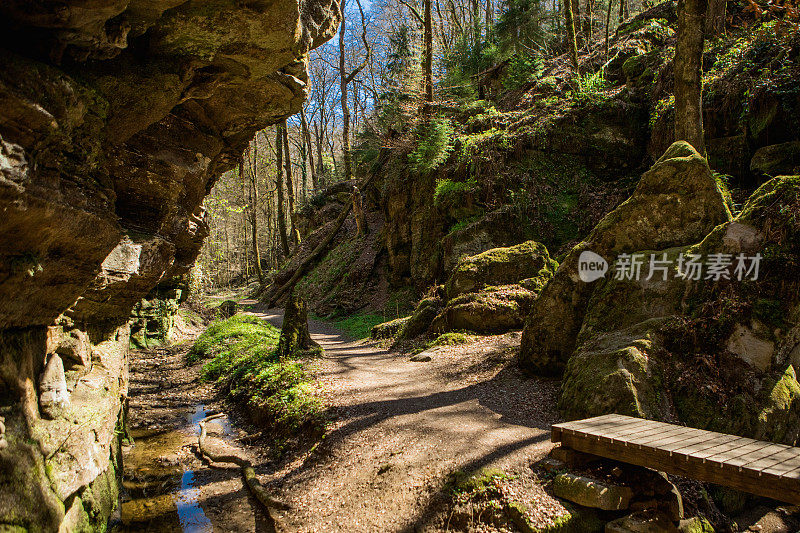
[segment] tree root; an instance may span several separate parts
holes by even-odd
[[[271,509],[285,510],[290,509],[289,505],[271,496],[265,487],[260,483],[250,462],[237,456],[229,455],[218,455],[205,448],[204,444],[206,436],[206,422],[225,415],[222,413],[207,417],[199,422],[200,432],[198,439],[198,448],[201,455],[216,463],[230,463],[235,464],[241,468],[245,483],[251,492],[256,498],[265,508],[268,515]]]

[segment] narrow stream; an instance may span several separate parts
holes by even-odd
[[[212,523],[201,505],[203,498],[194,467],[197,462],[191,451],[199,432],[199,422],[210,414],[205,405],[200,403],[186,416],[187,426],[176,430],[145,430],[131,431],[135,444],[123,450],[124,475],[123,480],[123,502],[121,508],[121,523],[112,530],[119,533],[140,532],[159,533],[181,531],[185,533],[211,533],[214,529]],[[226,416],[213,421],[221,427],[221,434],[228,437],[236,435]]]

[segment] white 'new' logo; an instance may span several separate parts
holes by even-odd
[[[578,262],[579,262],[578,269],[580,279],[585,282],[591,282],[604,277],[607,272],[609,267],[607,261],[601,256],[589,250],[581,252]]]

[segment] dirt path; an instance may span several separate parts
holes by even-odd
[[[442,529],[440,490],[446,475],[457,470],[468,472],[490,467],[522,472],[549,450],[549,425],[557,419],[553,411],[558,383],[524,378],[512,363],[519,344],[519,333],[483,338],[472,344],[442,348],[428,362],[412,363],[407,355],[393,353],[373,343],[358,343],[323,322],[309,321],[313,337],[325,348],[325,355],[311,366],[337,416],[323,441],[310,453],[275,466],[263,451],[240,443],[246,423],[237,424],[237,414],[210,424],[209,444],[221,452],[251,459],[260,478],[293,509],[275,514],[275,525],[245,488],[238,467],[212,468],[196,455],[197,421],[207,414],[227,408],[215,398],[214,387],[199,380],[200,363],[188,368],[184,361],[191,339],[174,347],[132,353],[129,419],[136,445],[124,450],[126,494],[119,531],[250,532],[382,532]],[[529,483],[520,497],[529,502],[548,498],[539,486]],[[280,327],[283,312],[254,308],[251,312]]]
[[[555,420],[556,382],[523,378],[512,361],[519,343],[519,333],[485,338],[471,345],[448,347],[434,354],[430,362],[411,362],[407,355],[393,353],[373,343],[357,343],[326,325],[310,320],[312,335],[325,349],[325,357],[314,369],[339,417],[320,447],[309,457],[294,461],[272,475],[272,485],[294,508],[276,516],[279,531],[306,532],[340,531],[357,532],[436,530],[437,494],[447,474],[457,470],[469,472],[483,468],[526,469],[550,450],[549,427]],[[280,310],[254,310],[255,314],[279,326],[282,318]],[[530,488],[529,499],[545,494],[538,486]]]

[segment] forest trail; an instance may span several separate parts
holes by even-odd
[[[557,420],[555,409],[558,382],[523,378],[513,361],[519,342],[519,333],[484,338],[470,345],[444,347],[434,354],[430,362],[411,362],[408,355],[392,352],[372,342],[356,342],[325,323],[309,320],[311,336],[325,348],[325,355],[313,369],[338,417],[314,453],[285,466],[271,476],[270,484],[293,509],[275,515],[279,531],[292,532],[347,531],[351,532],[436,530],[436,525],[424,526],[433,517],[442,485],[448,474],[455,471],[471,472],[487,468],[524,469],[550,451],[549,425]],[[280,327],[282,310],[253,307],[250,312]]]

